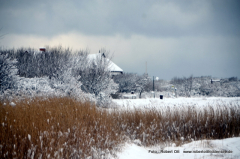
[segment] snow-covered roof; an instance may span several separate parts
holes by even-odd
[[[218,79],[211,79],[212,82],[220,82],[222,80]]]
[[[101,57],[101,56],[106,59],[107,62],[109,62],[109,70],[112,72],[123,72],[123,70],[118,66],[110,60],[107,58],[105,58],[105,55],[101,53],[96,53],[98,54],[89,54],[88,57],[90,60],[96,60],[96,59]]]

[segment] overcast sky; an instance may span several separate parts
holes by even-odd
[[[37,1],[27,0],[16,1],[14,0],[0,0],[0,35],[4,35],[0,40],[0,46],[4,48],[13,48],[25,47],[38,48],[42,46],[58,46],[69,47],[74,50],[89,49],[91,53],[97,53],[99,49],[105,48],[113,54],[113,61],[126,72],[131,72],[141,74],[146,73],[146,61],[147,63],[147,71],[150,76],[157,76],[161,79],[170,79],[175,76],[181,77],[186,76],[202,76],[209,75],[220,78],[236,76],[240,79],[240,0],[226,0],[130,0],[72,0],[41,0]]]

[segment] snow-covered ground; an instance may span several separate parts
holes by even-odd
[[[126,143],[122,150],[117,156],[121,159],[147,159],[170,158],[174,159],[185,158],[207,159],[228,158],[240,158],[240,137],[236,137],[232,138],[229,138],[221,140],[211,140],[193,141],[190,143],[182,145],[183,146],[176,147],[174,143],[170,143],[169,145],[161,145],[150,147],[138,146],[137,143]],[[153,107],[161,108],[167,106],[171,107],[186,106],[196,106],[201,108],[207,106],[219,106],[236,105],[240,106],[240,98],[238,97],[233,98],[217,97],[213,97],[209,98],[165,98],[162,100],[158,98],[138,99],[116,99],[112,101],[120,108],[141,108],[145,109]]]
[[[240,104],[240,97],[226,98],[228,97],[219,97],[199,98],[201,97],[195,98],[187,98],[181,97],[179,98],[165,98],[161,100],[162,99],[157,98],[137,99],[114,99],[113,102],[117,104],[118,107],[123,108],[144,108],[155,107],[160,108],[166,106],[211,106],[219,105],[219,106],[223,105],[234,104]]]
[[[165,147],[162,145],[151,147],[145,147],[139,146],[133,143],[131,145],[130,143],[126,144],[122,151],[118,155],[119,159],[157,159],[161,158],[172,159],[206,159],[215,159],[222,158],[226,159],[227,158],[236,159],[240,158],[240,137],[236,137],[234,138],[229,138],[221,140],[210,140],[194,141],[190,143],[186,144],[183,145],[179,147],[174,147],[174,143],[170,146]]]

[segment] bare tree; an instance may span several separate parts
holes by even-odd
[[[16,58],[18,62],[16,66],[17,66],[18,70],[18,75],[21,77],[30,78],[37,77],[41,77],[48,76],[49,78],[54,77],[56,77],[59,73],[63,71],[63,67],[68,63],[69,59],[71,56],[71,50],[67,48],[65,49],[64,49],[60,46],[56,47],[52,47],[54,48],[46,47],[46,52],[40,52],[35,50],[31,48],[22,48],[18,49],[12,53],[11,54],[11,58]]]
[[[178,91],[178,95],[186,96],[189,97],[191,96],[191,92],[193,88],[193,77],[191,74],[191,76],[187,78],[187,77],[180,78],[176,77],[175,77],[169,82],[172,84],[176,87],[177,87]]]
[[[182,78],[184,79],[184,87],[185,93],[187,97],[191,97],[191,93],[193,86],[193,75],[191,75],[191,76],[187,78],[186,77]]]
[[[139,93],[139,98],[141,98],[141,94],[144,92],[146,84],[148,83],[148,78],[147,74],[143,74],[142,76],[136,76],[136,89]]]
[[[121,93],[125,92],[128,93],[135,90],[136,88],[135,83],[136,85],[135,79],[136,81],[136,74],[130,73],[122,73],[124,74],[120,74],[113,77],[114,81],[118,84],[119,84],[119,90],[117,90]]]
[[[119,92],[123,93],[124,92],[128,93],[132,91],[138,92],[139,94],[139,98],[141,98],[141,94],[145,91],[147,87],[145,86],[149,83],[148,76],[146,74],[142,75],[138,75],[133,73],[125,73],[120,75],[114,76],[114,80],[118,85],[119,83]]]

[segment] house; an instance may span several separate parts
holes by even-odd
[[[218,82],[220,83],[221,81],[221,79],[213,79],[215,80],[211,79],[211,84]]]
[[[137,99],[137,96],[134,94],[125,94],[124,96],[123,94],[123,99]]]
[[[96,60],[104,58],[108,63],[109,65],[108,67],[112,75],[114,75],[123,74],[123,70],[113,62],[107,58],[106,57],[104,53],[98,53],[96,54],[90,54],[88,55],[88,59],[91,60],[96,61]]]

